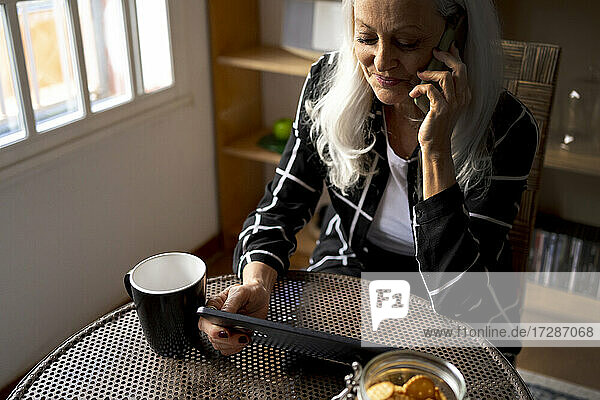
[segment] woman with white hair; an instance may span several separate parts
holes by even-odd
[[[234,256],[234,270],[243,281],[208,301],[208,305],[222,310],[266,318],[270,293],[278,274],[284,274],[289,267],[289,256],[296,248],[295,235],[312,216],[325,183],[331,202],[308,270],[358,276],[367,271],[413,271],[422,274],[423,292],[438,311],[444,311],[444,300],[465,292],[458,302],[472,310],[478,307],[488,285],[471,281],[466,291],[461,278],[464,271],[511,271],[511,253],[507,234],[516,215],[538,144],[538,128],[530,111],[502,87],[502,59],[498,20],[491,0],[344,0],[342,7],[346,20],[344,42],[339,51],[325,54],[312,67],[302,91],[292,133],[274,177],[257,208],[245,221]],[[222,354],[236,353],[250,340],[245,334],[228,330],[200,319],[199,327]],[[437,49],[448,20],[459,14],[467,16],[468,28],[463,50],[453,45],[448,53]],[[447,71],[426,71],[432,57],[446,64]],[[424,115],[413,99],[426,95],[431,109]],[[446,279],[431,272],[448,272]]]

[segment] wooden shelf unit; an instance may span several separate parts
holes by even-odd
[[[259,7],[257,0],[209,0],[208,5],[212,75],[213,79],[213,105],[215,124],[215,143],[218,175],[219,217],[226,251],[231,251],[237,240],[237,236],[248,213],[255,207],[264,191],[263,180],[263,165],[247,157],[233,156],[224,150],[229,146],[248,137],[249,133],[258,132],[263,125],[262,116],[261,81],[260,72],[221,63],[220,58],[227,54],[233,54],[260,46]]]
[[[234,141],[229,144],[222,147],[222,151],[226,154],[233,156],[274,165],[278,165],[280,158],[280,154],[263,148],[257,145],[259,139],[269,132],[266,128],[256,133],[251,133],[246,136]]]
[[[261,94],[261,80],[263,71],[305,78],[314,60],[301,57],[280,48],[265,46],[260,43],[260,13],[258,0],[209,0],[208,5],[209,12],[215,124],[220,216],[220,224],[226,249],[230,251],[235,244],[245,218],[255,208],[264,192],[264,165],[278,165],[280,154],[264,149],[257,145],[258,140],[268,132],[263,121],[263,100]],[[297,234],[298,249],[290,261],[294,268],[306,268],[318,235],[317,229],[310,224]]]

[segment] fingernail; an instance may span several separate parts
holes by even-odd
[[[245,336],[241,336],[239,339],[239,343],[246,344],[244,343],[248,343],[248,338]]]
[[[223,331],[219,331],[218,336],[223,339],[228,338],[228,336],[227,332]]]

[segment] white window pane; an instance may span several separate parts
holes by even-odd
[[[65,0],[37,0],[17,2],[17,8],[28,74],[32,102],[37,130],[41,132],[70,122],[83,116],[83,106],[76,71],[72,30],[67,15]]]
[[[13,57],[7,40],[9,36],[6,21],[6,17],[4,8],[0,6],[0,147],[8,145],[25,138],[26,136],[19,102],[16,95],[17,91],[14,69]]]
[[[136,0],[136,8],[138,31],[142,69],[142,76],[144,87],[144,91],[147,93],[166,87],[171,86],[173,82],[168,20],[166,0]]]
[[[78,5],[89,91],[92,111],[96,112],[128,101],[132,98],[131,89],[131,82],[127,51],[127,45],[122,4],[122,0],[78,0]]]

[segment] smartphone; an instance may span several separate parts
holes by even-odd
[[[437,47],[439,50],[449,52],[453,40],[457,49],[458,47],[462,59],[466,40],[467,26],[467,18],[465,12],[459,12],[449,16],[446,20],[446,27],[444,32]],[[422,95],[414,100],[414,102],[425,115],[429,112],[430,104],[428,97],[426,95]],[[440,71],[450,70],[443,62],[433,57],[432,59],[425,70]],[[443,91],[437,82],[431,82],[438,90]],[[421,81],[421,84],[429,83],[426,81]]]

